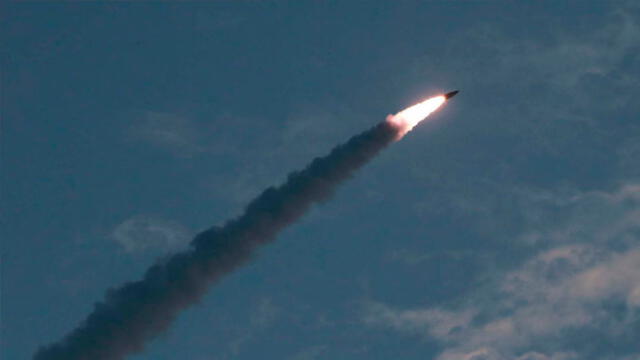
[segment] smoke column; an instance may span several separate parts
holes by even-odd
[[[341,182],[348,178],[390,143],[401,138],[416,125],[445,102],[445,96],[438,96],[425,100],[394,115],[389,115],[385,121],[362,133],[353,137],[344,144],[335,148],[325,157],[317,158],[304,170],[291,173],[283,185],[267,189],[249,204],[242,215],[220,227],[213,227],[199,234],[192,240],[190,249],[152,266],[145,274],[142,280],[127,283],[118,288],[108,290],[104,300],[95,304],[93,312],[75,329],[59,342],[40,348],[34,356],[34,360],[117,360],[142,350],[146,342],[157,336],[167,329],[181,310],[197,302],[206,292],[210,284],[250,259],[257,247],[273,240],[278,232],[301,217],[314,204],[327,199]]]
[[[198,301],[205,293],[210,284],[250,259],[256,248],[273,240],[279,231],[299,218],[315,203],[325,200],[333,193],[336,187],[398,137],[398,128],[389,122],[384,122],[352,138],[346,143],[335,148],[325,157],[317,158],[304,170],[291,173],[284,184],[278,187],[270,187],[248,205],[243,215],[227,222],[224,226],[211,228],[199,234],[193,239],[189,250],[175,255],[166,261],[152,266],[145,274],[142,280],[127,283],[118,288],[108,290],[104,300],[95,304],[93,312],[75,329],[59,342],[40,349],[35,355],[34,360],[86,360],[121,359],[127,355],[141,351],[145,343],[166,330],[181,310]]]

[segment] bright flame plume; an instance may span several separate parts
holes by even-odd
[[[388,115],[386,121],[395,126],[398,130],[398,135],[397,139],[401,138],[418,124],[441,106],[446,100],[444,94],[439,96],[433,97],[426,100],[403,110],[394,115]]]

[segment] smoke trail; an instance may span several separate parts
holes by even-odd
[[[118,288],[108,290],[103,301],[96,303],[94,310],[79,326],[59,342],[39,349],[34,360],[104,360],[121,359],[125,356],[142,350],[145,343],[167,329],[181,310],[198,301],[204,294],[211,283],[249,260],[257,247],[273,240],[279,231],[299,218],[315,203],[328,199],[339,183],[351,176],[353,172],[362,166],[397,137],[399,128],[388,122],[383,122],[335,148],[326,157],[316,158],[305,170],[291,173],[282,186],[268,188],[248,205],[243,215],[226,223],[222,228],[215,227],[198,234],[192,241],[190,250],[173,256],[165,262],[153,265],[145,274],[142,280],[127,283]]]

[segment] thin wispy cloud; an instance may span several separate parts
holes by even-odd
[[[127,253],[136,253],[148,251],[157,251],[166,252],[175,251],[187,246],[193,234],[187,228],[176,222],[145,215],[137,215],[125,220],[114,228],[111,234],[111,238],[121,246]]]
[[[159,149],[165,150],[178,157],[189,157],[206,150],[200,135],[202,131],[199,125],[187,117],[172,113],[152,111],[145,111],[136,115],[127,131],[127,136],[133,140],[137,141],[141,141]]]
[[[326,352],[327,346],[321,345],[312,346],[297,353],[290,357],[289,360],[313,360],[322,358],[322,354]]]
[[[456,34],[446,50],[451,55],[446,58],[468,68],[470,61],[477,68],[483,68],[488,72],[486,78],[490,80],[503,82],[505,78],[514,80],[524,78],[535,79],[556,90],[573,90],[572,99],[587,90],[581,81],[590,76],[608,76],[607,81],[622,85],[637,84],[637,80],[631,75],[617,71],[625,61],[638,56],[637,52],[640,47],[640,9],[629,4],[616,8],[605,15],[602,23],[591,24],[575,22],[572,27],[558,27],[542,40],[539,32],[524,35],[518,38],[491,24],[483,24],[467,31]],[[483,57],[472,59],[460,59],[459,55],[470,51],[481,53]],[[548,26],[553,28],[555,19],[550,18]],[[536,81],[527,81],[528,86]],[[466,50],[461,46],[471,46]]]

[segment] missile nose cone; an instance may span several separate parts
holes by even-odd
[[[455,96],[459,91],[457,90],[453,91],[452,91],[448,93],[447,93],[444,95],[447,100]]]

